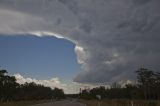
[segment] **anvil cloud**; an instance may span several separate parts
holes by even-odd
[[[0,33],[6,35],[20,34],[24,34],[42,36],[55,36],[59,38],[67,39],[76,44],[75,51],[77,55],[77,59],[80,64],[82,64],[82,70],[74,79],[75,82],[88,83],[107,83],[115,81],[121,81],[134,80],[135,77],[134,72],[140,67],[144,67],[152,69],[158,71],[159,67],[160,59],[160,12],[159,14],[160,6],[160,0],[0,0]]]

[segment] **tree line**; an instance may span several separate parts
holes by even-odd
[[[122,87],[118,84],[114,83],[110,88],[106,88],[103,86],[102,86],[95,88],[89,90],[87,89],[82,90],[79,95],[81,99],[95,99],[98,97],[95,95],[99,95],[103,98],[112,99],[137,99],[154,100],[160,100],[160,74],[159,72],[155,72],[151,70],[145,68],[141,68],[136,71],[137,75],[137,83],[135,84],[126,84],[125,87]]]
[[[16,78],[13,76],[8,75],[6,70],[0,70],[0,102],[18,101],[27,100],[36,100],[53,99],[60,99],[65,97],[63,90],[58,88],[52,89],[50,87],[46,87],[42,85],[34,83],[34,82],[22,84],[20,84],[16,82]]]

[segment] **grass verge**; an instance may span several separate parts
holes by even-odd
[[[130,100],[108,100],[107,99],[99,101],[95,100],[81,100],[79,101],[87,105],[88,106],[160,106],[160,101],[151,101],[137,100],[132,101]]]
[[[39,101],[25,101],[15,102],[1,103],[0,102],[0,106],[27,106],[36,104],[49,102],[49,100],[43,100]]]

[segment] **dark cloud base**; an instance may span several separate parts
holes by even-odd
[[[73,79],[77,82],[88,83],[104,83],[118,81],[135,80],[135,72],[138,68],[143,67],[159,71],[160,56],[160,16],[159,12],[160,8],[160,0],[93,0],[82,1],[78,0],[53,0],[55,1],[47,0],[44,3],[44,0],[20,0],[22,1],[14,0],[12,2],[9,0],[0,0],[0,16],[3,18],[0,18],[0,33],[9,34],[20,32],[23,33],[31,33],[40,36],[40,32],[42,33],[41,36],[47,35],[53,36],[57,33],[67,39],[76,44],[75,51],[77,55],[77,59],[80,64],[82,64],[82,72]]]

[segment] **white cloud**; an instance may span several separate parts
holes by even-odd
[[[30,83],[33,82],[37,84],[40,84],[45,86],[50,87],[54,89],[56,87],[61,88],[65,90],[66,93],[67,91],[67,85],[61,82],[59,78],[58,77],[49,79],[50,80],[39,80],[32,78],[26,78],[19,74],[16,74],[14,75],[17,81],[17,83],[22,84],[24,84],[26,82]]]
[[[37,32],[30,32],[27,34],[31,34],[41,37],[45,36],[43,35],[49,36],[53,36],[60,39],[63,39],[65,37],[61,37],[63,36],[57,33],[51,32],[39,31],[35,31]]]
[[[78,60],[77,58],[79,64],[85,64],[85,61],[86,57],[85,59],[86,53],[83,48],[77,45],[75,47],[75,51],[77,55]],[[83,58],[82,59],[82,57],[83,57]]]

